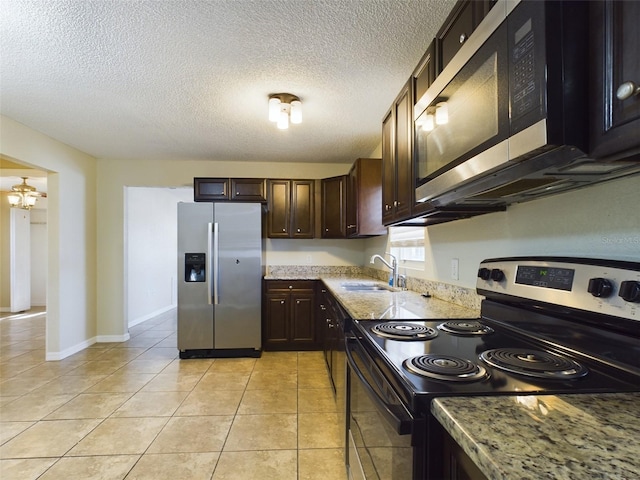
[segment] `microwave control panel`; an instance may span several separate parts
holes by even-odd
[[[512,117],[519,117],[538,106],[537,96],[539,96],[536,86],[536,81],[534,32],[532,28],[532,21],[530,17],[514,34],[514,46],[512,51],[513,69],[513,80],[514,88],[512,96]]]

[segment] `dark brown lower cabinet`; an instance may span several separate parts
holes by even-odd
[[[443,461],[444,479],[449,480],[488,480],[484,474],[464,451],[446,431],[444,432],[443,447],[444,456]]]
[[[316,321],[316,280],[296,280],[292,281],[272,280],[264,280],[263,319],[263,349],[269,351],[312,350],[318,349],[319,336]]]

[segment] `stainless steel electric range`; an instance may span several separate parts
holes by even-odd
[[[640,263],[570,258],[523,257],[484,260],[478,271],[477,292],[484,297],[479,318],[447,320],[354,321],[351,335],[346,344],[348,364],[348,462],[350,477],[356,479],[443,479],[442,462],[443,429],[430,413],[431,399],[438,397],[473,395],[506,395],[627,392],[640,391]]]

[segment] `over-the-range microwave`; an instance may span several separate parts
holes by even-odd
[[[454,207],[488,207],[523,201],[640,171],[640,162],[595,160],[588,157],[588,1],[558,1],[498,0],[475,31],[414,107],[414,152],[415,200],[435,210]]]

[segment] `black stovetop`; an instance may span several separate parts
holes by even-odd
[[[409,407],[414,409],[428,404],[432,398],[442,396],[520,394],[601,393],[640,390],[640,376],[636,376],[636,372],[624,372],[615,364],[615,359],[599,358],[579,352],[568,342],[560,346],[551,337],[544,341],[528,338],[521,332],[514,331],[486,318],[468,319],[490,327],[493,332],[480,335],[460,335],[449,333],[438,328],[445,320],[409,320],[396,322],[409,326],[413,325],[436,333],[435,338],[414,340],[398,340],[377,335],[372,329],[378,325],[390,326],[390,322],[363,320],[354,322],[353,333]],[[548,353],[577,363],[587,371],[581,377],[568,379],[563,378],[543,379],[505,371],[491,366],[479,358],[482,353],[491,350],[505,348]],[[457,381],[434,379],[409,371],[405,360],[425,355],[442,354],[470,361],[486,371],[486,375],[477,380]],[[558,325],[557,333],[566,342],[566,326]],[[608,345],[604,344],[602,355],[606,357]]]

